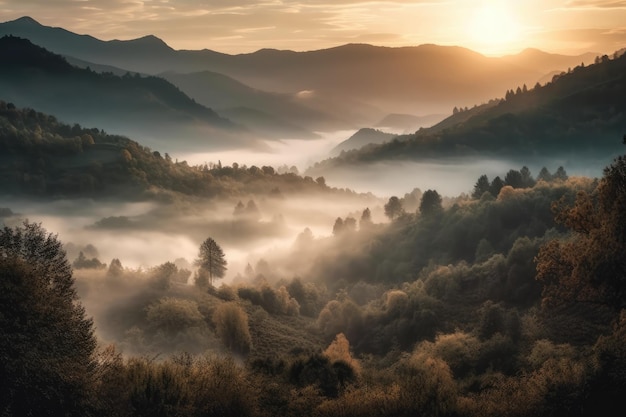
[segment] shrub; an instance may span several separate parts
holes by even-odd
[[[239,354],[246,354],[250,351],[252,344],[251,336],[249,330],[248,317],[245,311],[235,302],[226,302],[218,306],[213,313],[213,323],[215,324],[217,333],[226,347],[232,351]]]

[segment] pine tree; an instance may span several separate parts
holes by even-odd
[[[487,176],[485,175],[481,175],[474,186],[472,197],[474,199],[480,199],[484,193],[489,191],[490,187],[490,183]]]
[[[213,280],[217,278],[221,278],[225,276],[227,262],[223,250],[213,239],[209,237],[200,246],[198,257],[193,263],[208,274],[209,284],[213,286]]]

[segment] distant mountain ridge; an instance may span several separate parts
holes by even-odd
[[[342,152],[361,148],[361,147],[372,144],[381,144],[390,140],[398,135],[387,133],[377,129],[367,128],[362,128],[346,140],[340,143],[330,151],[332,155],[337,155]]]
[[[267,127],[272,128],[285,128],[287,135],[291,129],[295,135],[299,133],[302,137],[316,137],[310,132],[342,129],[351,122],[342,119],[341,115],[317,109],[310,104],[311,99],[302,99],[293,94],[279,93],[272,93],[252,88],[226,75],[209,71],[202,71],[188,74],[169,72],[158,74],[175,85],[199,102],[209,107],[213,108],[221,114],[230,115],[237,113],[240,117],[234,116],[230,118],[253,128],[258,127],[253,121],[246,117],[241,113],[255,114],[261,119],[265,113],[264,120],[268,122],[273,118],[273,122]],[[299,128],[303,132],[296,132]]]
[[[427,114],[448,111],[454,106],[468,106],[501,96],[506,89],[525,83],[531,85],[550,71],[567,69],[553,67],[554,63],[568,67],[578,65],[584,57],[562,57],[556,60],[552,54],[527,65],[523,54],[516,58],[489,58],[464,48],[449,46],[423,45],[412,47],[391,48],[360,44],[350,44],[321,50],[300,52],[263,49],[252,53],[231,55],[208,50],[174,50],[160,39],[150,36],[128,41],[103,41],[87,35],[78,35],[61,28],[45,27],[28,17],[0,24],[0,34],[11,34],[24,37],[56,53],[99,64],[110,65],[141,73],[156,74],[168,71],[183,73],[210,71],[227,75],[254,88],[267,91],[293,94],[305,90],[338,102],[349,97],[353,102],[373,106],[369,113],[365,107],[359,113],[362,122],[369,118],[370,125],[388,113]],[[373,108],[382,109],[377,114]]]
[[[245,144],[247,133],[245,129],[220,116],[212,110],[197,103],[164,79],[134,75],[117,76],[112,74],[100,74],[70,65],[64,58],[34,44],[28,40],[11,36],[0,37],[0,60],[4,63],[0,68],[0,99],[12,102],[24,107],[37,108],[65,120],[70,120],[86,125],[98,125],[112,132],[130,134],[143,138],[152,138],[146,143],[152,146],[157,145],[169,152],[177,148],[192,148],[231,147]]]

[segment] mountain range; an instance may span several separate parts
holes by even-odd
[[[595,54],[571,56],[551,54],[536,50],[528,50],[516,55],[498,58],[488,57],[467,49],[453,46],[423,45],[411,47],[392,48],[361,44],[349,44],[332,48],[302,52],[284,50],[264,49],[251,53],[232,55],[209,50],[175,50],[159,39],[151,35],[136,39],[103,41],[88,35],[79,35],[63,29],[45,26],[28,17],[0,24],[0,34],[11,34],[25,38],[53,52],[96,64],[118,67],[129,71],[155,75],[166,72],[187,73],[210,71],[225,75],[258,90],[286,94],[302,99],[316,98],[321,104],[312,107],[334,115],[339,115],[363,127],[374,124],[389,113],[420,115],[436,113],[449,113],[454,106],[469,106],[502,96],[506,90],[525,84],[532,85],[547,74],[592,61]],[[215,105],[218,109],[227,106]]]
[[[67,122],[100,127],[117,134],[128,134],[140,139],[146,145],[170,151],[184,149],[226,148],[244,146],[256,146],[255,140],[247,129],[234,123],[188,97],[177,88],[162,78],[151,76],[130,75],[118,76],[111,73],[100,73],[72,66],[62,57],[33,44],[29,40],[11,36],[5,36],[0,39],[0,87],[2,99],[20,106],[34,108],[54,115]]]

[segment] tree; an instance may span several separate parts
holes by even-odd
[[[371,212],[369,208],[367,208],[363,210],[359,223],[359,226],[361,230],[362,230],[371,226],[372,225]]]
[[[249,200],[247,203],[245,211],[247,218],[252,221],[259,221],[261,217],[261,214],[254,200]]]
[[[6,227],[0,231],[0,327],[1,331],[0,346],[0,415],[37,415],[41,416],[72,415],[85,415],[93,384],[96,344],[92,320],[85,317],[85,311],[78,301],[71,268],[61,244],[55,235],[50,234],[40,225],[25,221],[22,226],[11,228]]]
[[[243,203],[240,201],[238,201],[238,202],[234,209],[233,213],[235,216],[239,216],[243,215],[245,211],[245,207]]]
[[[480,199],[484,193],[489,191],[490,187],[490,184],[487,176],[485,175],[481,175],[474,186],[472,197],[474,199]]]
[[[504,186],[505,185],[501,178],[497,175],[493,180],[490,186],[490,190],[489,190],[494,197],[496,197],[499,195],[500,191]]]
[[[542,180],[546,182],[548,182],[552,181],[553,177],[546,167],[543,167],[540,171],[538,175],[537,180]]]
[[[357,230],[356,229],[357,223],[355,218],[349,216],[344,219],[344,230],[349,232],[353,232]]]
[[[402,204],[398,197],[394,196],[389,198],[388,203],[386,203],[384,207],[385,214],[391,221],[398,217],[402,214],[403,210]]]
[[[521,176],[522,180],[522,187],[525,188],[530,188],[534,186],[536,182],[532,176],[532,175],[528,167],[524,166],[520,171]]]
[[[232,351],[239,354],[247,354],[250,350],[252,343],[248,322],[248,317],[245,311],[235,302],[226,302],[219,305],[215,310],[212,318],[218,335],[224,344]]]
[[[124,269],[122,265],[120,260],[118,258],[114,258],[111,262],[107,271],[107,276],[110,277],[118,277],[124,274]]]
[[[172,281],[175,279],[178,273],[178,267],[173,263],[168,261],[168,262],[162,264],[151,269],[152,280],[156,287],[165,290],[169,289]]]
[[[210,285],[213,285],[213,280],[216,278],[221,278],[225,276],[227,262],[223,250],[213,239],[209,237],[200,246],[198,257],[193,263],[208,274],[208,280]]]
[[[297,237],[295,243],[297,247],[302,249],[306,249],[310,247],[314,240],[314,237],[312,231],[307,226]]]
[[[566,206],[563,198],[553,205],[556,220],[572,230],[572,238],[563,241],[555,239],[542,246],[536,258],[537,278],[543,285],[543,302],[548,305],[583,302],[607,306],[617,311],[626,307],[626,211],[626,158],[620,155],[609,167],[605,168],[603,177],[595,191],[590,194],[582,191],[578,193],[575,203],[572,207]]]
[[[333,226],[333,235],[337,235],[336,236],[340,234],[344,231],[344,223],[342,218],[340,217],[338,217],[335,222]]]
[[[554,175],[554,179],[557,180],[564,181],[568,179],[568,176],[565,170],[562,166],[559,166],[557,170]]]
[[[508,185],[514,188],[522,188],[523,186],[523,178],[521,172],[516,170],[511,169],[506,173],[504,181],[504,185]]]
[[[106,264],[102,263],[95,257],[88,259],[84,255],[83,251],[80,251],[78,256],[76,260],[72,263],[73,269],[102,269],[106,268]]]
[[[437,214],[443,212],[442,203],[442,198],[436,190],[427,190],[423,194],[419,209],[421,214],[425,216],[429,216]]]

